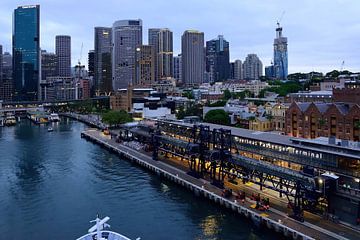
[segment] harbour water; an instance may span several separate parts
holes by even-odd
[[[89,220],[94,219],[97,213],[110,216],[111,229],[133,238],[161,240],[168,239],[279,239],[271,232],[258,229],[250,221],[209,202],[196,197],[190,192],[170,182],[162,180],[155,175],[128,162],[92,143],[80,138],[80,132],[87,127],[83,124],[65,118],[59,123],[52,125],[54,132],[47,132],[48,126],[39,126],[23,119],[17,126],[0,128],[0,239],[34,239],[74,239],[86,233],[90,225]]]

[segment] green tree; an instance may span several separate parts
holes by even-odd
[[[225,106],[227,101],[225,100],[221,100],[217,101],[213,103],[210,103],[206,106],[213,107],[221,107]]]
[[[214,123],[214,124],[229,125],[230,123],[230,119],[228,115],[224,110],[220,109],[215,109],[217,110],[210,110],[210,111],[206,113],[205,118],[204,117],[205,122]]]
[[[182,95],[183,97],[187,97],[189,99],[194,99],[194,96],[192,92],[190,91],[184,91]]]
[[[176,114],[177,119],[183,119],[186,115],[186,111],[185,113],[184,108],[185,107],[181,106]]]
[[[132,117],[126,111],[122,110],[118,111],[109,111],[102,114],[102,120],[103,122],[108,124],[111,126],[112,126],[129,122],[133,121]]]
[[[225,100],[229,100],[232,96],[231,92],[227,89],[225,91],[224,89],[223,96],[224,101]]]

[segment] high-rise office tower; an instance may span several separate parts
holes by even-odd
[[[288,59],[287,42],[287,38],[282,36],[282,28],[278,22],[277,24],[276,33],[276,37],[274,40],[274,77],[278,79],[286,79],[288,74]]]
[[[194,30],[188,30],[183,33],[182,38],[182,75],[183,83],[187,86],[194,86],[199,85],[203,82],[204,76],[205,65],[204,48],[204,33]]]
[[[95,27],[94,58],[94,83],[96,91],[102,93],[107,93],[112,91],[112,68],[111,64],[112,38],[112,28],[108,27]]]
[[[244,78],[244,79],[249,80],[258,80],[261,75],[262,77],[263,69],[262,63],[256,54],[248,54],[243,64]]]
[[[161,29],[159,33],[159,44],[157,56],[158,66],[158,77],[160,80],[172,77],[173,59],[173,34],[171,30],[164,28],[166,29]]]
[[[3,79],[3,52],[2,45],[0,45],[0,84],[2,83]]]
[[[159,50],[159,33],[161,30],[161,28],[149,28],[148,31],[148,45],[154,46],[153,47],[155,55],[154,58],[155,76],[155,81],[157,81],[159,80],[158,67],[158,55],[157,57]]]
[[[182,81],[182,59],[181,54],[178,54],[178,56],[174,56],[173,59],[173,76],[176,80],[177,83],[181,83]]]
[[[88,53],[88,76],[90,77],[94,77],[95,71],[95,66],[94,68],[95,62],[95,52],[94,50],[90,50]]]
[[[2,56],[3,62],[2,66],[3,76],[3,80],[6,79],[12,79],[12,74],[13,70],[12,67],[12,63],[13,59],[11,54],[8,52],[4,52]]]
[[[272,64],[270,65],[265,67],[265,77],[270,78],[268,79],[273,79],[274,77],[274,65]]]
[[[139,45],[136,49],[135,71],[134,84],[135,86],[148,87],[152,86],[153,83],[154,85],[155,79],[155,73],[154,58],[155,54],[154,51],[153,46],[149,45]]]
[[[234,63],[234,79],[240,80],[243,79],[243,66],[241,60],[235,60]]]
[[[30,6],[21,6],[14,10],[13,29],[13,78],[15,90],[15,100],[37,100],[38,96],[39,82],[40,56],[40,5],[32,5]]]
[[[156,80],[160,80],[172,77],[173,61],[173,32],[166,28],[151,28],[148,32],[149,45],[151,45],[154,47],[155,55],[155,72]]]
[[[229,77],[230,79],[234,79],[234,62],[230,62],[230,66],[229,70],[230,68],[229,73]]]
[[[211,40],[206,42],[206,70],[209,74],[209,82],[214,82],[227,80],[229,77],[230,64],[229,53],[229,42],[225,40],[223,36],[219,34],[218,38]]]
[[[133,84],[134,73],[135,65],[135,58],[136,50],[137,46],[142,45],[142,20],[138,19],[139,20],[123,20],[117,21],[113,24],[112,33],[113,44],[112,55],[112,86],[115,91],[122,88],[127,88],[129,84]]]
[[[58,70],[57,66],[58,60],[56,54],[48,52],[47,53],[44,49],[42,52],[41,50],[41,80],[46,80],[47,77],[53,77],[58,76]]]
[[[70,77],[71,75],[71,38],[70,36],[62,35],[58,35],[60,36],[56,36],[55,44],[56,52],[55,50],[58,60],[58,76],[65,77]]]

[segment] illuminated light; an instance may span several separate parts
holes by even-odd
[[[358,178],[353,179],[355,180],[355,182],[359,183],[360,181],[360,179]]]
[[[320,178],[319,181],[320,184],[323,184],[323,179]]]

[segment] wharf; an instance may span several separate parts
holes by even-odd
[[[247,198],[245,203],[241,203],[232,198],[227,199],[221,196],[221,189],[214,186],[204,179],[198,179],[189,175],[184,171],[178,168],[163,162],[153,160],[151,156],[133,149],[117,142],[108,135],[104,135],[101,131],[94,129],[89,129],[81,133],[82,137],[92,141],[154,172],[158,175],[185,187],[194,192],[196,196],[203,197],[234,211],[252,220],[257,225],[263,225],[280,233],[289,238],[296,239],[358,239],[358,233],[351,229],[341,225],[337,225],[333,228],[322,228],[318,225],[307,222],[302,223],[289,218],[284,212],[271,208],[266,212],[259,211],[251,207],[255,203]],[[338,233],[348,232],[347,237]]]

